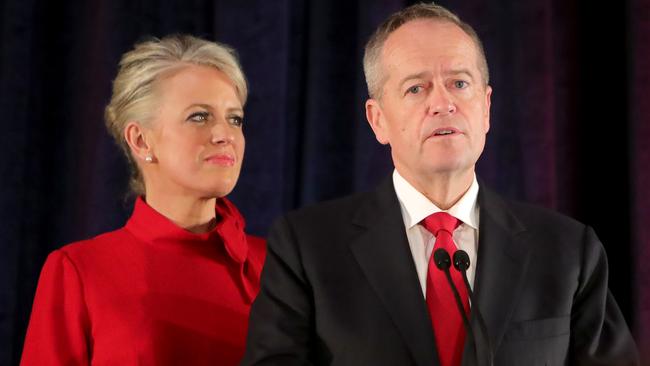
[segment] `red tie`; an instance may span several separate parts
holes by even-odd
[[[441,366],[460,366],[465,338],[465,331],[453,292],[444,272],[435,266],[433,252],[439,248],[444,248],[452,257],[457,248],[453,241],[452,234],[454,230],[461,223],[458,219],[444,212],[431,214],[420,223],[435,236],[436,240],[429,262],[428,269],[426,291],[426,300],[433,327],[439,357]],[[466,313],[470,312],[467,292],[461,274],[451,267],[451,276],[454,283],[459,292]]]

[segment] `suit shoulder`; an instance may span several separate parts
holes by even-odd
[[[313,222],[316,220],[329,223],[336,222],[349,222],[357,209],[371,198],[373,192],[362,192],[323,202],[306,206],[289,212],[284,216],[288,221],[297,223],[308,222]]]
[[[527,227],[538,227],[544,229],[555,228],[553,229],[565,232],[568,231],[578,231],[582,232],[585,228],[585,224],[573,218],[561,213],[548,208],[528,203],[513,201],[507,201],[509,206],[518,219],[522,221]]]
[[[541,206],[504,199],[503,203],[506,214],[500,217],[502,227],[515,228],[512,232],[517,234],[517,241],[534,252],[533,257],[537,263],[555,263],[562,266],[568,271],[581,271],[587,256],[599,256],[604,255],[604,248],[592,229],[585,224],[563,214]]]
[[[578,254],[581,250],[581,243],[584,243],[587,235],[597,240],[589,240],[591,244],[595,245],[598,241],[593,230],[583,223],[562,213],[537,205],[510,200],[504,200],[507,207],[511,214],[520,224],[525,230],[532,240],[544,243],[543,247],[550,248],[561,248],[567,252],[572,247]]]

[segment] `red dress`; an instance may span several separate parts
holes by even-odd
[[[259,277],[265,254],[265,243],[262,239],[244,234],[244,220],[233,204],[226,199],[219,199],[215,210],[220,220],[215,229],[205,234],[193,234],[177,226],[147,205],[142,199],[138,199],[131,217],[123,228],[83,241],[68,245],[50,254],[42,270],[35,298],[20,365],[237,365],[243,355],[250,306],[259,288]]]

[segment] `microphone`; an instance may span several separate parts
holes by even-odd
[[[457,250],[453,256],[453,265],[462,275],[464,282],[472,304],[471,308],[474,312],[479,323],[481,337],[484,341],[487,348],[488,354],[487,356],[489,361],[488,365],[492,366],[494,361],[493,349],[491,343],[484,320],[478,306],[478,302],[476,301],[467,276],[467,270],[470,266],[470,261],[469,256],[464,250]]]
[[[466,314],[458,291],[451,277],[450,271],[451,263],[451,259],[447,251],[442,248],[437,248],[433,254],[434,256],[434,262],[437,268],[445,273],[447,280],[450,285],[456,301],[457,307],[460,312],[466,332],[471,339],[475,340],[474,334]],[[474,353],[478,365],[478,355],[476,342],[474,340]]]

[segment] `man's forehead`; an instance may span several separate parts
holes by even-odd
[[[457,25],[448,21],[444,21],[432,19],[421,19],[408,22],[398,28],[388,36],[382,48],[382,56],[388,56],[392,54],[403,52],[412,52],[418,50],[424,49],[441,51],[443,53],[446,51],[453,51],[474,54],[476,51],[476,46],[472,38],[467,34]]]
[[[388,72],[397,70],[401,73],[419,72],[434,66],[440,71],[451,72],[458,70],[471,70],[478,73],[478,53],[475,43],[460,27],[451,22],[432,19],[423,19],[408,22],[396,30],[387,38],[381,53],[381,63]]]

